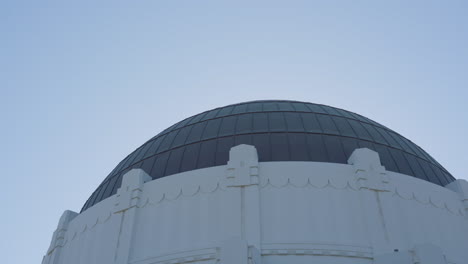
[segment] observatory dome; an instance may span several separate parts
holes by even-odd
[[[382,164],[387,170],[411,176],[442,186],[455,180],[453,176],[423,149],[394,131],[376,122],[358,114],[337,108],[324,105],[294,101],[267,100],[247,102],[217,108],[187,118],[171,126],[155,136],[124,158],[103,181],[84,204],[82,212],[97,203],[115,194],[121,185],[123,175],[132,169],[140,168],[154,179],[160,178],[187,171],[223,165],[228,161],[229,151],[232,147],[241,144],[253,145],[257,149],[259,162],[282,161],[309,161],[346,164],[349,156],[356,148],[367,148],[375,151],[379,154]]]
[[[213,109],[182,120],[153,137],[122,160],[103,181],[89,198],[79,213],[67,209],[61,216],[42,264],[285,264],[319,263],[324,264],[462,264],[468,261],[468,181],[455,178],[420,147],[392,130],[363,116],[330,106],[294,101],[269,100],[241,103]]]

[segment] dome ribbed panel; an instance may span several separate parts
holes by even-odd
[[[354,149],[366,147],[379,153],[382,164],[388,170],[412,176],[443,186],[455,180],[450,173],[422,149],[406,138],[380,124],[360,115],[340,109],[323,105],[291,101],[254,101],[218,108],[187,118],[163,131],[142,145],[120,162],[95,191],[82,208],[82,212],[100,201],[116,193],[121,184],[122,176],[132,168],[141,168],[154,179],[186,171],[227,164],[229,148],[241,144],[247,144],[256,146],[260,162],[277,161],[314,161],[346,164],[348,158]]]

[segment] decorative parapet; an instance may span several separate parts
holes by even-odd
[[[417,202],[421,204],[444,210],[451,214],[459,216],[465,215],[465,210],[459,200],[457,193],[420,179],[406,175],[390,171],[381,171],[376,175],[371,173],[366,175],[365,170],[360,162],[361,168],[355,166],[356,164],[347,165],[317,162],[270,162],[260,163],[260,169],[262,173],[260,180],[260,184],[261,188],[283,188],[289,186],[291,187],[302,188],[310,187],[318,189],[329,188],[340,190],[358,191],[360,190],[377,189],[388,194],[400,199]],[[373,176],[378,179],[377,183],[367,180]],[[294,167],[294,173],[291,172]]]
[[[254,146],[242,144],[231,148],[229,154],[229,160],[227,164],[226,174],[223,182],[225,186],[230,187],[239,187],[251,185],[259,185],[259,174],[258,157],[256,149]]]
[[[117,249],[114,256],[114,263],[119,264],[128,264],[130,256],[134,234],[134,227],[136,223],[136,210],[130,210],[133,208],[138,208],[141,204],[141,197],[143,193],[145,182],[150,181],[152,178],[141,169],[132,169],[124,175],[121,186],[118,190],[116,197],[116,202],[114,208],[114,214],[121,213],[122,217],[119,229],[120,231],[117,240]]]
[[[260,167],[262,174],[260,178],[260,187],[265,188],[271,187],[278,188],[282,188],[288,186],[303,188],[308,186],[320,189],[324,188],[345,189],[358,190],[354,178],[348,176],[354,171],[350,165],[319,162],[299,162],[291,161],[289,162],[270,162],[260,163]]]
[[[146,172],[141,169],[133,169],[124,175],[121,187],[117,190],[116,201],[114,208],[114,213],[119,213],[127,210],[134,207],[139,207],[141,202],[141,195],[142,197],[144,183],[152,179]]]
[[[67,240],[73,240],[99,224],[106,223],[117,212],[136,206],[143,207],[150,205],[154,206],[163,202],[176,200],[180,198],[216,192],[218,190],[228,188],[226,184],[228,175],[236,177],[240,171],[236,169],[236,163],[240,166],[240,157],[247,157],[250,155],[233,155],[233,160],[228,164],[229,169],[223,166],[214,167],[185,172],[146,183],[144,187],[152,191],[142,193],[141,181],[134,190],[133,196],[129,196],[126,187],[118,192],[127,194],[126,205],[113,205],[122,202],[122,196],[117,199],[116,195],[104,200],[90,208],[74,220],[67,235]],[[255,163],[255,156],[253,156],[253,170],[248,177],[254,185],[259,177],[260,179],[259,187],[264,188],[272,187],[279,188],[289,186],[300,188],[311,187],[320,189],[327,188],[355,191],[365,187],[369,183],[364,164],[353,157],[352,165],[334,164],[315,162],[277,162]],[[385,180],[382,184],[388,188],[394,197],[406,200],[410,200],[444,210],[454,215],[461,216],[468,215],[468,202],[467,198],[468,190],[468,181],[458,180],[446,186],[446,191],[441,191],[440,186],[412,177],[393,172],[387,171],[385,175],[377,174],[378,178]],[[375,166],[381,174],[384,167],[380,166]],[[302,173],[291,173],[291,165],[297,171]],[[379,165],[374,156],[374,165]],[[464,202],[465,206],[463,209],[460,199]],[[354,173],[355,177],[349,177],[350,173]],[[391,179],[392,184],[387,182],[387,178]],[[257,175],[261,169],[262,176]],[[115,203],[110,207],[108,203]],[[314,173],[309,173],[312,169]]]
[[[382,192],[386,192],[390,191],[389,180],[384,166],[381,165],[380,158],[377,152],[371,150],[366,148],[355,149],[348,160],[348,164],[353,165],[355,171],[355,175],[356,183],[359,189],[366,189],[374,191]]]

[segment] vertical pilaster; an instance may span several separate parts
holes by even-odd
[[[449,189],[458,193],[460,198],[461,203],[463,204],[465,216],[468,220],[468,181],[462,179],[458,179],[445,186],[445,187]]]
[[[361,148],[354,151],[348,160],[348,164],[352,165],[355,169],[355,180],[360,192],[360,200],[361,198],[363,221],[365,222],[368,232],[368,236],[375,255],[385,254],[393,251],[391,246],[382,200],[382,194],[390,191],[388,178],[386,174],[385,168],[381,165],[378,153],[366,148]]]
[[[65,241],[65,237],[68,229],[69,224],[78,214],[75,212],[67,210],[62,215],[60,219],[56,230],[54,231],[51,243],[46,255],[43,259],[42,264],[58,264],[61,251]]]
[[[246,145],[241,145],[231,148],[225,176],[221,182],[230,194],[234,194],[233,199],[230,199],[231,203],[227,210],[233,209],[232,213],[234,221],[229,221],[234,226],[233,230],[238,230],[230,234],[234,235],[228,239],[221,249],[221,263],[230,263],[243,264],[251,263],[260,264],[261,259],[257,253],[260,252],[261,242],[260,211],[259,169],[257,152],[254,146]],[[235,258],[228,253],[223,253],[232,250],[243,250],[243,253],[238,252]]]
[[[434,245],[428,244],[415,245],[414,249],[399,250],[393,248],[385,217],[385,211],[382,200],[384,197],[384,193],[390,191],[390,184],[384,167],[381,165],[378,153],[368,149],[356,149],[349,158],[348,163],[354,166],[356,183],[360,191],[360,196],[363,207],[363,212],[364,220],[368,229],[369,238],[373,248],[374,260],[374,264],[391,264],[395,263],[404,264],[447,264],[445,256],[440,247]],[[463,194],[463,188],[468,195],[468,182],[455,183],[450,187]],[[468,196],[462,196],[464,199],[468,200]]]
[[[116,201],[114,208],[114,213],[120,215],[121,219],[118,238],[117,245],[114,257],[114,263],[119,264],[128,264],[131,252],[134,229],[137,219],[137,208],[139,207],[141,200],[141,196],[144,189],[144,183],[151,180],[150,176],[140,169],[132,169],[123,176],[121,187],[117,190]]]

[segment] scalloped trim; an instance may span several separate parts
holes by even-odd
[[[191,197],[201,194],[208,194],[227,189],[229,187],[223,187],[222,177],[217,176],[224,170],[217,167],[218,173],[211,172],[206,175],[190,172],[172,176],[177,178],[170,179],[165,177],[162,181],[153,181],[145,183],[138,209],[144,208],[148,206],[155,206],[166,201],[175,201],[182,197]],[[260,173],[260,189],[269,187],[278,188],[290,187],[298,188],[313,187],[319,189],[331,188],[338,190],[345,190],[360,191],[353,174],[347,175],[336,175],[344,171],[338,170],[336,174],[327,172],[322,174],[309,175],[299,174],[292,176],[286,176],[283,174],[264,176]],[[444,210],[453,215],[463,217],[466,213],[461,201],[457,200],[449,201],[444,193],[438,193],[431,190],[423,190],[418,192],[410,190],[407,186],[394,186],[392,176],[393,173],[389,172],[392,197],[398,197],[401,199],[409,201],[415,201],[423,205]],[[62,248],[66,246],[69,240],[73,241],[80,235],[95,228],[98,224],[103,224],[109,221],[113,215],[114,195],[100,202],[72,221],[66,234],[63,241]],[[97,216],[85,220],[87,214],[98,212]],[[193,177],[202,175],[202,178],[198,177]]]

